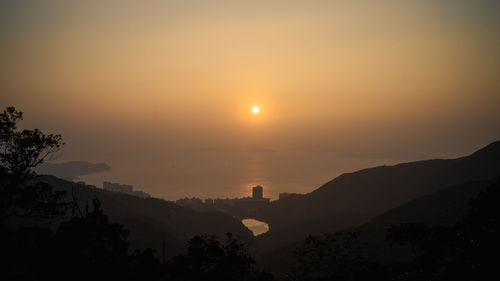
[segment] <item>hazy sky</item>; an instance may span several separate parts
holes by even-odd
[[[0,106],[13,105],[26,113],[24,125],[62,134],[67,144],[56,161],[82,160],[108,163],[113,169],[112,173],[86,177],[87,182],[100,183],[103,179],[132,184],[156,196],[174,199],[185,196],[228,197],[247,195],[252,184],[263,184],[266,196],[277,197],[278,192],[308,192],[341,173],[370,166],[437,157],[454,157],[468,154],[500,137],[500,2],[494,0],[280,1],[0,1]],[[258,116],[251,113],[252,106],[260,106],[262,112]]]

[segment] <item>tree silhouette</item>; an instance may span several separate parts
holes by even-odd
[[[33,182],[35,175],[32,169],[48,159],[64,145],[60,135],[46,134],[37,129],[29,130],[18,130],[17,123],[23,119],[23,113],[17,110],[13,107],[7,107],[0,115],[0,227],[4,227],[6,219],[13,216],[30,217],[49,217],[60,214],[60,208],[66,205],[60,202],[64,195],[62,192],[54,191],[52,187],[44,183],[37,182]]]
[[[123,273],[130,269],[129,265],[128,244],[127,239],[128,231],[124,229],[122,225],[109,222],[108,218],[101,210],[99,200],[93,199],[93,211],[88,211],[81,217],[74,217],[68,221],[61,223],[58,230],[55,235],[55,254],[57,262],[64,270],[62,276],[71,276],[75,280],[88,280],[96,277],[109,278],[124,277]],[[75,272],[79,275],[72,276]]]
[[[394,280],[494,280],[493,276],[498,276],[497,261],[494,257],[500,252],[500,242],[498,238],[500,234],[500,177],[496,184],[490,185],[475,198],[470,201],[468,213],[461,222],[449,227],[431,227],[423,225],[407,224],[392,226],[387,236],[391,241],[404,244],[411,243],[417,248],[421,249],[421,252],[413,262],[398,266],[404,270],[393,270]]]
[[[387,239],[393,243],[402,246],[408,245],[416,258],[419,253],[418,249],[430,235],[431,229],[423,223],[401,223],[403,224],[394,225],[390,226],[387,230]]]
[[[308,236],[302,245],[295,250],[295,262],[288,277],[291,280],[309,281],[334,280],[383,280],[383,274],[378,266],[363,255],[363,244],[359,239],[359,232],[339,232],[331,234],[326,234],[322,237]]]
[[[435,238],[436,243],[441,243],[448,246],[445,248],[429,247],[428,254],[429,259],[435,258],[438,268],[436,280],[464,279],[471,280],[491,280],[493,275],[498,277],[498,269],[496,256],[500,253],[500,181],[499,177],[497,182],[489,186],[484,190],[475,198],[470,201],[468,213],[462,222],[453,227],[453,235],[446,237],[443,235]]]
[[[243,244],[236,239],[228,232],[225,242],[221,243],[215,236],[194,236],[188,243],[188,253],[185,255],[180,255],[173,258],[169,265],[169,272],[171,280],[219,280],[223,281],[268,280],[272,280],[272,276],[266,273],[258,271],[255,267],[255,261],[246,251]]]

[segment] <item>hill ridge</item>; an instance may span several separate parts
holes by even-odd
[[[324,184],[310,193],[272,202],[269,206],[252,214],[254,218],[268,223],[271,231],[256,238],[267,247],[273,247],[304,237],[308,234],[319,233],[338,230],[347,227],[361,224],[390,209],[427,194],[431,194],[445,187],[469,181],[486,180],[500,175],[500,141],[496,141],[469,155],[453,159],[434,159],[403,163],[389,166],[379,166],[343,174]]]

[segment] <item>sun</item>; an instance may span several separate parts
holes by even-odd
[[[260,108],[256,106],[255,105],[252,109],[253,114],[259,114],[260,110]]]

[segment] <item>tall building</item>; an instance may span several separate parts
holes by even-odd
[[[263,199],[263,187],[259,185],[258,185],[252,188],[252,195],[253,199]]]

